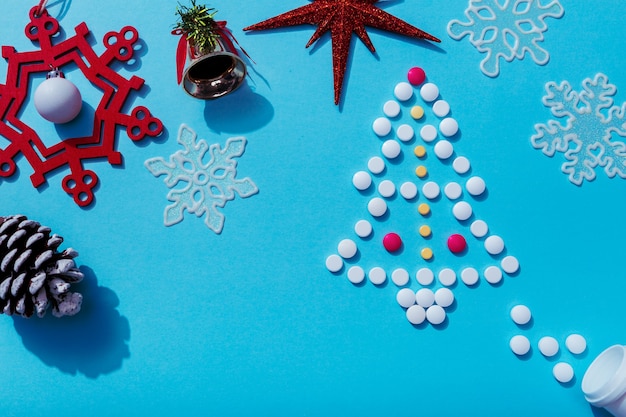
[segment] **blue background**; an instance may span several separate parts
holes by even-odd
[[[493,415],[523,416],[566,415],[572,417],[606,415],[585,403],[579,383],[589,362],[608,345],[626,343],[623,264],[625,180],[608,178],[599,170],[597,180],[575,187],[560,170],[560,158],[547,158],[529,145],[534,125],[552,118],[541,102],[545,82],[568,80],[578,90],[582,80],[603,71],[618,88],[626,85],[623,67],[623,4],[615,0],[599,2],[561,1],[566,13],[560,20],[549,19],[544,45],[552,58],[543,68],[526,59],[502,65],[499,78],[488,78],[479,71],[480,55],[467,39],[453,41],[445,32],[449,20],[462,19],[467,0],[409,0],[378,3],[388,12],[442,39],[437,46],[376,30],[368,30],[378,54],[373,55],[354,38],[341,107],[333,106],[331,47],[328,35],[308,50],[303,47],[315,29],[308,26],[251,34],[242,33],[241,28],[307,3],[303,0],[210,3],[256,62],[244,87],[226,98],[207,103],[187,97],[175,81],[174,1],[51,2],[48,11],[58,18],[68,37],[82,20],[91,28],[96,51],[103,52],[103,34],[130,24],[138,29],[143,47],[136,67],[119,71],[146,79],[146,87],[132,105],[146,105],[166,126],[162,137],[135,144],[122,131],[117,144],[125,159],[122,167],[110,167],[106,162],[88,163],[102,180],[93,206],[81,209],[60,189],[65,170],[48,177],[48,185],[34,190],[29,179],[32,170],[22,157],[18,162],[20,174],[0,184],[0,214],[22,213],[52,228],[81,253],[77,260],[87,277],[76,289],[84,294],[83,312],[72,318],[42,320],[0,317],[1,415],[20,416],[49,412],[65,416],[156,415],[284,416]],[[389,218],[375,223],[376,235],[363,243],[353,233],[354,222],[367,216],[366,200],[351,184],[352,173],[366,168],[367,159],[380,153],[381,142],[370,126],[409,68],[421,65],[449,103],[461,129],[454,148],[472,161],[473,172],[487,180],[488,197],[472,203],[475,211],[506,243],[508,252],[520,259],[522,271],[495,287],[482,281],[477,288],[455,287],[456,302],[444,326],[410,326],[396,301],[394,284],[352,286],[343,273],[331,275],[323,264],[342,238],[352,237],[360,243],[360,266],[406,267],[412,274],[411,288],[418,289],[413,273],[424,264],[417,252],[419,219],[414,206],[395,198]],[[229,137],[245,135],[249,142],[238,166],[239,177],[249,176],[259,186],[260,194],[226,204],[224,232],[217,236],[192,214],[177,226],[164,227],[162,215],[168,189],[142,165],[153,156],[167,157],[181,148],[175,139],[180,123],[186,123],[208,142],[224,144]],[[450,214],[451,203],[444,198],[433,204],[433,269],[473,265],[480,270],[491,261],[480,245]],[[3,8],[1,42],[23,52],[35,48],[22,33],[34,0]],[[551,375],[553,363],[537,352],[536,341],[548,334],[561,341],[561,359],[574,365],[575,383],[562,387]],[[31,101],[21,117],[52,145],[64,133],[37,115]],[[403,163],[390,166],[387,176],[398,181],[414,178],[413,144],[405,146]],[[390,230],[405,232],[406,248],[400,255],[390,256],[380,247],[380,236]],[[517,329],[507,314],[517,302],[530,306],[535,318],[531,328]],[[465,233],[471,246],[466,254],[456,258],[445,250],[445,237],[454,232]],[[566,335],[578,331],[588,339],[588,353],[574,359],[563,347]],[[511,335],[524,333],[533,343],[533,353],[521,361],[507,347]],[[65,74],[80,87],[85,102],[94,109],[101,95],[75,70]],[[444,183],[455,178],[451,170],[431,155],[427,162],[433,179]],[[626,100],[623,90],[617,92],[616,105]],[[89,127],[81,120],[64,129]],[[6,77],[6,65],[0,65],[0,81]]]

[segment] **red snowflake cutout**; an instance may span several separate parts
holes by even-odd
[[[83,167],[85,161],[106,158],[111,165],[121,165],[123,156],[116,149],[116,129],[123,126],[131,140],[138,141],[148,136],[157,137],[163,130],[162,121],[152,116],[147,107],[136,106],[128,116],[122,110],[132,91],[137,91],[144,85],[144,79],[134,76],[127,80],[109,66],[114,60],[125,62],[130,60],[134,53],[133,46],[139,38],[137,30],[130,26],[123,27],[120,32],[108,32],[103,39],[106,50],[98,57],[86,38],[91,33],[84,22],[75,27],[75,35],[53,45],[53,38],[60,33],[59,22],[44,9],[39,12],[37,6],[30,9],[30,21],[25,29],[26,36],[34,43],[39,44],[40,50],[20,53],[10,46],[2,46],[2,55],[8,62],[6,84],[0,84],[0,134],[11,143],[0,151],[0,177],[11,177],[17,169],[15,160],[19,154],[23,156],[34,170],[30,180],[35,188],[46,183],[46,175],[66,165],[70,168],[70,174],[63,178],[62,187],[80,207],[89,205],[94,199],[94,188],[99,182],[96,173]],[[51,68],[59,68],[74,63],[88,80],[103,92],[103,96],[95,111],[92,134],[88,136],[66,139],[48,148],[33,129],[21,121],[18,116],[28,96],[29,76],[34,73],[47,73]]]

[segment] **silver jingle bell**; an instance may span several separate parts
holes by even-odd
[[[217,99],[234,91],[242,84],[246,76],[247,72],[246,66],[242,59],[233,53],[221,51],[217,51],[205,55],[192,61],[189,66],[185,69],[182,82],[184,90],[190,95],[195,98],[207,100]]]

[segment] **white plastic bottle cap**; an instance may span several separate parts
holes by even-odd
[[[363,191],[370,187],[372,180],[370,174],[364,171],[357,171],[353,176],[353,185],[354,185],[356,189]]]
[[[442,118],[448,115],[450,111],[450,106],[447,101],[443,100],[437,100],[433,105],[433,113],[438,117]]]
[[[394,90],[394,94],[397,99],[401,101],[406,101],[410,99],[413,95],[413,87],[407,82],[400,82],[395,86]]]
[[[453,155],[454,151],[453,145],[449,141],[445,140],[439,140],[434,147],[434,151],[436,155],[439,159],[444,160],[449,158]]]
[[[401,185],[400,189],[400,193],[405,200],[410,200],[416,197],[418,192],[417,185],[412,182],[405,182]]]
[[[510,312],[510,315],[513,322],[519,325],[524,325],[531,321],[532,315],[530,309],[526,306],[521,304],[513,307]]]
[[[386,280],[386,275],[385,270],[379,267],[374,267],[369,271],[368,275],[370,282],[375,285],[379,285],[383,284]]]
[[[359,220],[355,225],[355,229],[354,227],[355,232],[358,236],[362,238],[366,238],[371,235],[371,234],[373,230],[372,226],[370,222],[366,220]]]
[[[511,338],[509,343],[510,347],[514,354],[521,356],[525,355],[529,352],[531,347],[530,342],[526,336],[520,335],[516,335]]]
[[[431,200],[435,199],[439,196],[440,192],[440,188],[438,184],[437,183],[432,181],[428,181],[423,185],[422,189],[422,193],[427,199]]]
[[[397,127],[396,134],[399,140],[403,142],[407,142],[414,138],[414,128],[407,124],[403,124]]]
[[[444,188],[444,193],[448,199],[453,200],[455,200],[461,197],[462,193],[462,189],[460,185],[458,183],[454,182],[449,182]]]
[[[446,314],[444,308],[438,305],[431,305],[426,311],[426,317],[429,322],[434,325],[439,325],[444,322],[446,318]]]
[[[488,226],[486,222],[482,220],[475,220],[470,226],[470,230],[473,235],[478,238],[481,238],[487,235],[488,231]]]
[[[349,281],[354,284],[358,284],[362,283],[365,277],[365,273],[363,269],[359,266],[353,266],[348,269],[347,276]]]
[[[455,135],[459,129],[458,123],[455,119],[450,117],[447,117],[441,121],[439,127],[440,132],[446,137],[450,137]]]
[[[340,271],[343,267],[343,259],[338,255],[335,254],[328,256],[326,260],[326,266],[329,271],[333,273]]]
[[[380,136],[378,137],[383,137],[387,135],[391,132],[391,127],[392,129],[391,123],[388,118],[382,117],[378,117],[380,118],[375,119],[373,123],[372,127],[376,135]]]
[[[384,142],[381,149],[382,154],[388,159],[394,159],[398,157],[401,153],[401,148],[400,143],[395,140],[391,139]]]
[[[469,286],[473,286],[477,283],[479,279],[479,275],[478,271],[474,268],[470,267],[463,269],[461,273],[461,279],[465,285]]]
[[[407,270],[403,268],[396,268],[392,273],[391,277],[392,281],[396,286],[400,287],[404,286],[408,284],[410,278],[409,274]]]
[[[494,266],[490,266],[485,269],[484,274],[485,279],[491,284],[495,284],[499,283],[502,279],[502,272],[499,267]]]
[[[418,325],[423,323],[426,317],[426,312],[424,308],[418,305],[413,305],[407,309],[406,314],[407,319],[411,324]]]
[[[553,375],[557,381],[564,384],[569,383],[573,379],[574,375],[574,371],[571,365],[567,363],[563,362],[558,362],[560,363],[555,364],[553,368]]]
[[[613,345],[605,350],[595,358],[584,374],[581,385],[586,400],[591,404],[597,407],[603,407],[615,416],[624,417],[625,413],[624,405],[626,405],[624,401],[626,377],[626,347],[621,345]]]
[[[436,127],[432,125],[425,125],[421,128],[420,133],[420,137],[421,137],[423,141],[428,143],[434,141],[437,137],[438,133]]]
[[[478,196],[484,193],[486,189],[486,185],[484,180],[480,177],[474,176],[467,180],[465,185],[466,189],[470,195],[474,196]]]
[[[424,84],[423,84],[420,90],[420,95],[424,101],[429,102],[436,100],[439,95],[439,90],[437,86],[433,83],[426,83]]]
[[[447,287],[454,285],[456,282],[456,274],[453,269],[448,268],[444,268],[439,272],[438,276],[439,282],[443,285]]]
[[[557,340],[553,337],[549,336],[545,336],[539,340],[538,345],[539,350],[543,356],[548,357],[553,357],[558,353],[559,349],[559,344]]]
[[[403,288],[397,292],[396,299],[399,305],[405,309],[410,307],[415,304],[415,293],[411,289],[407,288]]]
[[[422,288],[416,292],[415,297],[417,304],[425,308],[427,308],[434,304],[435,298],[433,291],[427,288]]]
[[[384,104],[383,109],[383,113],[388,117],[393,118],[399,115],[401,109],[399,103],[394,100],[389,100]]]
[[[416,279],[418,283],[424,286],[427,286],[432,284],[434,280],[434,273],[428,268],[422,268],[417,271],[416,275]]]
[[[385,163],[382,158],[381,158],[377,156],[370,158],[368,162],[368,169],[374,174],[378,174],[382,173],[385,169]]]
[[[439,288],[435,293],[435,303],[440,306],[446,308],[453,304],[454,300],[454,295],[452,291],[448,288]]]
[[[508,274],[512,274],[516,273],[519,269],[519,262],[516,257],[515,257],[511,255],[504,257],[501,261],[501,268]]]
[[[469,219],[472,215],[472,208],[469,203],[464,201],[460,201],[453,206],[453,214],[456,219],[460,221],[464,221]]]
[[[467,173],[470,169],[470,162],[467,158],[463,156],[458,156],[460,157],[455,158],[453,162],[453,167],[454,171],[458,173],[460,175]]]
[[[586,340],[582,335],[578,334],[570,334],[566,339],[565,343],[567,348],[571,353],[576,355],[581,354],[586,350],[587,344]]]
[[[353,240],[349,239],[344,239],[338,243],[338,251],[339,255],[345,259],[350,259],[356,255],[358,249],[356,244]]]
[[[504,249],[504,242],[501,237],[496,235],[491,236],[487,237],[484,243],[485,248],[488,253],[492,255],[497,255],[501,253]]]
[[[379,183],[378,188],[379,193],[382,197],[389,198],[393,196],[395,194],[396,190],[395,184],[392,181],[388,180],[384,180]]]
[[[386,212],[387,210],[387,206],[386,202],[382,199],[378,197],[374,197],[369,201],[368,206],[368,210],[372,216],[377,217],[383,216]]]

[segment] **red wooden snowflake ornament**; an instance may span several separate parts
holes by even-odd
[[[107,32],[102,40],[106,49],[101,55],[97,55],[87,40],[90,31],[84,22],[75,27],[75,35],[55,44],[54,39],[60,32],[59,22],[48,14],[47,9],[36,6],[30,10],[30,21],[25,29],[26,36],[34,43],[39,44],[39,50],[27,52],[18,52],[11,46],[2,46],[2,55],[8,62],[6,84],[0,84],[0,134],[11,142],[0,151],[0,177],[8,178],[16,172],[16,158],[21,154],[33,169],[31,181],[35,188],[46,183],[46,176],[52,171],[67,165],[71,172],[61,180],[63,188],[79,206],[88,206],[94,200],[94,188],[99,182],[96,173],[83,167],[85,161],[106,158],[111,165],[121,165],[123,156],[116,149],[116,130],[120,127],[126,127],[127,135],[134,141],[140,141],[147,136],[156,137],[163,131],[162,121],[152,116],[147,107],[137,106],[128,114],[123,113],[123,109],[132,91],[137,91],[144,85],[144,79],[134,76],[127,80],[111,68],[113,61],[127,62],[134,54],[133,46],[139,39],[137,30],[130,26],[123,27],[120,32]],[[88,136],[65,139],[50,147],[44,144],[34,129],[21,121],[18,116],[29,96],[28,89],[30,75],[36,73],[47,73],[52,68],[61,68],[74,63],[88,80],[104,94],[94,113],[93,132]]]

